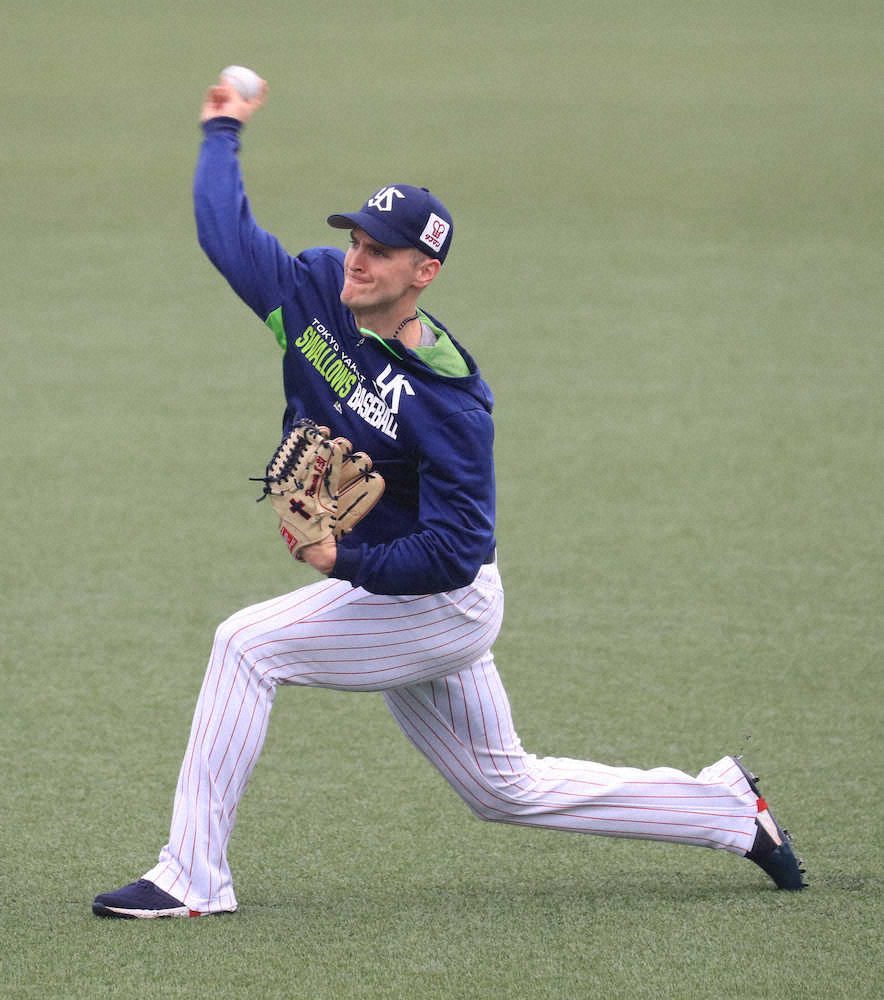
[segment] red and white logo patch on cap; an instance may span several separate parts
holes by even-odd
[[[428,221],[419,239],[432,250],[437,253],[441,251],[450,230],[450,224],[434,213],[430,213]]]

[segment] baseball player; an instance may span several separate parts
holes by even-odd
[[[671,768],[641,769],[531,755],[521,746],[491,650],[503,616],[503,591],[496,561],[492,396],[472,357],[437,319],[417,305],[420,295],[438,276],[452,245],[453,220],[442,202],[424,188],[397,183],[382,187],[356,212],[329,216],[330,226],[349,231],[348,249],[313,248],[291,257],[272,235],[258,227],[243,189],[238,158],[241,131],[267,94],[248,102],[223,83],[209,89],[201,114],[204,135],[193,185],[200,245],[237,293],[275,335],[284,350],[285,432],[306,418],[368,454],[387,485],[381,499],[347,536],[331,535],[296,551],[321,575],[317,582],[237,612],[217,629],[177,785],[169,838],[155,866],[134,883],[96,897],[92,910],[103,917],[146,918],[219,914],[238,908],[226,854],[237,808],[262,747],[276,690],[281,684],[381,692],[401,730],[481,819],[592,834],[663,841],[721,849],[757,862],[780,889],[802,889],[802,870],[789,842],[740,760],[726,755],[694,776]]]

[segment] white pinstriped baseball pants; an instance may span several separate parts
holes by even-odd
[[[729,756],[704,769],[696,778],[670,768],[642,770],[560,758],[540,758],[524,752],[513,725],[509,705],[490,651],[503,617],[503,593],[496,565],[486,565],[470,586],[446,594],[408,597],[376,596],[342,581],[328,579],[237,612],[218,628],[178,781],[169,841],[156,866],[143,876],[196,911],[234,910],[236,903],[226,853],[239,802],[261,750],[277,685],[286,684],[382,692],[401,729],[435,766],[476,814],[485,819],[602,835],[660,840],[726,849],[743,855],[750,848],[755,834],[756,798]]]

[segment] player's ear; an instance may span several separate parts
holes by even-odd
[[[420,259],[416,261],[415,272],[415,276],[412,283],[414,287],[422,290],[434,279],[441,269],[441,262],[417,251],[415,252]]]

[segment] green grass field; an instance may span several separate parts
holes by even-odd
[[[884,493],[882,122],[884,13],[879,2],[572,0],[544,5],[272,2],[223,9],[208,3],[7,0],[0,51],[4,74],[0,272],[2,579],[0,739],[0,997],[24,997],[513,998],[858,1000],[882,996],[882,776]],[[92,917],[90,899],[150,868],[167,832],[174,784],[214,626],[234,610],[314,578],[290,560],[250,483],[276,441],[282,404],[279,348],[201,256],[193,231],[190,189],[202,92],[229,62],[250,64],[270,81],[271,99],[245,133],[245,173],[257,217],[293,250],[335,239],[323,220],[391,180],[427,184],[450,206],[457,226],[452,257],[425,302],[471,348],[496,393],[499,534],[508,615],[496,651],[523,741],[532,752],[695,771],[727,752],[743,752],[808,862],[809,892],[779,894],[756,867],[726,854],[480,824],[399,734],[380,697],[285,689],[278,697],[264,754],[245,798],[231,848],[241,912],[219,920],[112,922]]]

